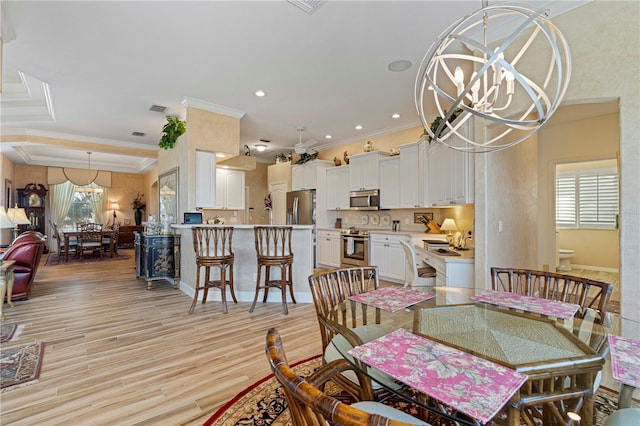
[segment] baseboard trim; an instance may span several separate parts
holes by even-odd
[[[590,270],[606,272],[613,273],[619,273],[619,269],[617,268],[612,268],[593,266],[587,265],[571,264],[572,269],[579,269]]]

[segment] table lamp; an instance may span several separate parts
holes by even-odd
[[[4,207],[0,205],[0,229],[5,229],[12,228],[14,227],[14,223],[8,217]],[[4,262],[3,261],[1,257],[0,259],[0,263]]]
[[[451,245],[453,238],[452,230],[453,231],[458,230],[455,222],[454,219],[450,218],[445,218],[445,219],[440,227],[440,230],[444,231],[448,231],[446,238],[450,245]]]
[[[13,232],[13,241],[18,237],[20,231],[17,225],[27,225],[31,223],[27,216],[24,208],[18,208],[17,205],[13,208],[9,208],[7,211],[7,215],[10,221],[12,221],[14,225]]]
[[[110,206],[111,207],[109,208],[113,210],[113,214],[114,222],[115,224],[116,216],[116,210],[119,210],[120,208],[118,203],[116,202],[111,202]]]

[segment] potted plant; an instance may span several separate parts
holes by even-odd
[[[178,137],[185,133],[186,129],[186,122],[181,120],[178,117],[166,116],[167,122],[164,126],[162,130],[163,134],[159,143],[159,146],[164,149],[169,149],[173,147]]]
[[[131,204],[134,211],[134,217],[136,226],[140,226],[142,222],[142,211],[146,209],[146,203],[142,199],[143,195],[138,193]]]

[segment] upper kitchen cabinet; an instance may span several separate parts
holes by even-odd
[[[326,169],[326,192],[327,196],[326,201],[326,208],[329,210],[347,210],[350,208],[349,191],[349,166],[341,166],[337,167],[331,167]]]
[[[401,172],[401,165],[399,156],[393,156],[395,157],[384,158],[380,160],[379,165],[380,187],[380,208],[385,209],[400,208]]]
[[[214,152],[196,151],[196,207],[201,208],[216,208],[216,157]]]
[[[244,198],[245,176],[245,172],[243,171],[223,169],[218,169],[216,172],[216,208],[219,209],[240,210],[244,210],[245,206]]]
[[[436,143],[431,143],[427,151],[427,206],[439,206],[474,203],[474,157],[472,153],[461,151]],[[467,120],[460,129],[468,138],[473,136],[473,120]],[[452,135],[448,140],[449,145],[462,147],[466,145],[465,141],[457,135]]]
[[[315,160],[299,165],[292,165],[291,170],[291,185],[293,191],[300,190],[316,189],[317,185],[317,176],[318,168],[324,168],[333,166],[333,162],[320,160]]]
[[[353,191],[377,189],[380,189],[379,166],[379,161],[381,158],[388,157],[388,153],[376,151],[349,156],[349,176],[350,190]]]
[[[399,158],[401,174],[400,173],[399,196],[399,208],[415,208],[422,207],[425,200],[424,194],[426,183],[426,149],[424,149],[424,143],[418,142],[399,146],[400,154]]]

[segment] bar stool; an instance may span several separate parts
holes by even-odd
[[[270,288],[280,288],[282,297],[282,303],[284,314],[288,314],[286,295],[287,286],[289,287],[291,298],[293,303],[297,303],[295,299],[293,290],[292,273],[293,255],[291,247],[292,226],[256,226],[254,229],[255,245],[257,257],[257,271],[256,290],[253,302],[249,312],[253,312],[257,301],[260,289],[264,289],[263,303],[267,302],[268,292]],[[270,276],[271,267],[276,267],[280,268],[280,279],[276,280],[272,280]],[[264,284],[261,285],[262,268],[265,267],[265,273]]]
[[[192,314],[197,303],[199,290],[204,289],[202,304],[206,302],[209,288],[217,288],[221,290],[221,297],[224,310],[224,314],[228,313],[226,298],[226,286],[229,286],[233,301],[237,304],[233,283],[233,274],[234,254],[232,250],[232,243],[233,227],[192,227],[193,244],[196,257],[197,272],[194,298],[188,314]],[[210,267],[220,268],[220,278],[216,280],[212,280],[210,276]],[[205,270],[204,282],[200,283],[200,271],[203,266]]]

